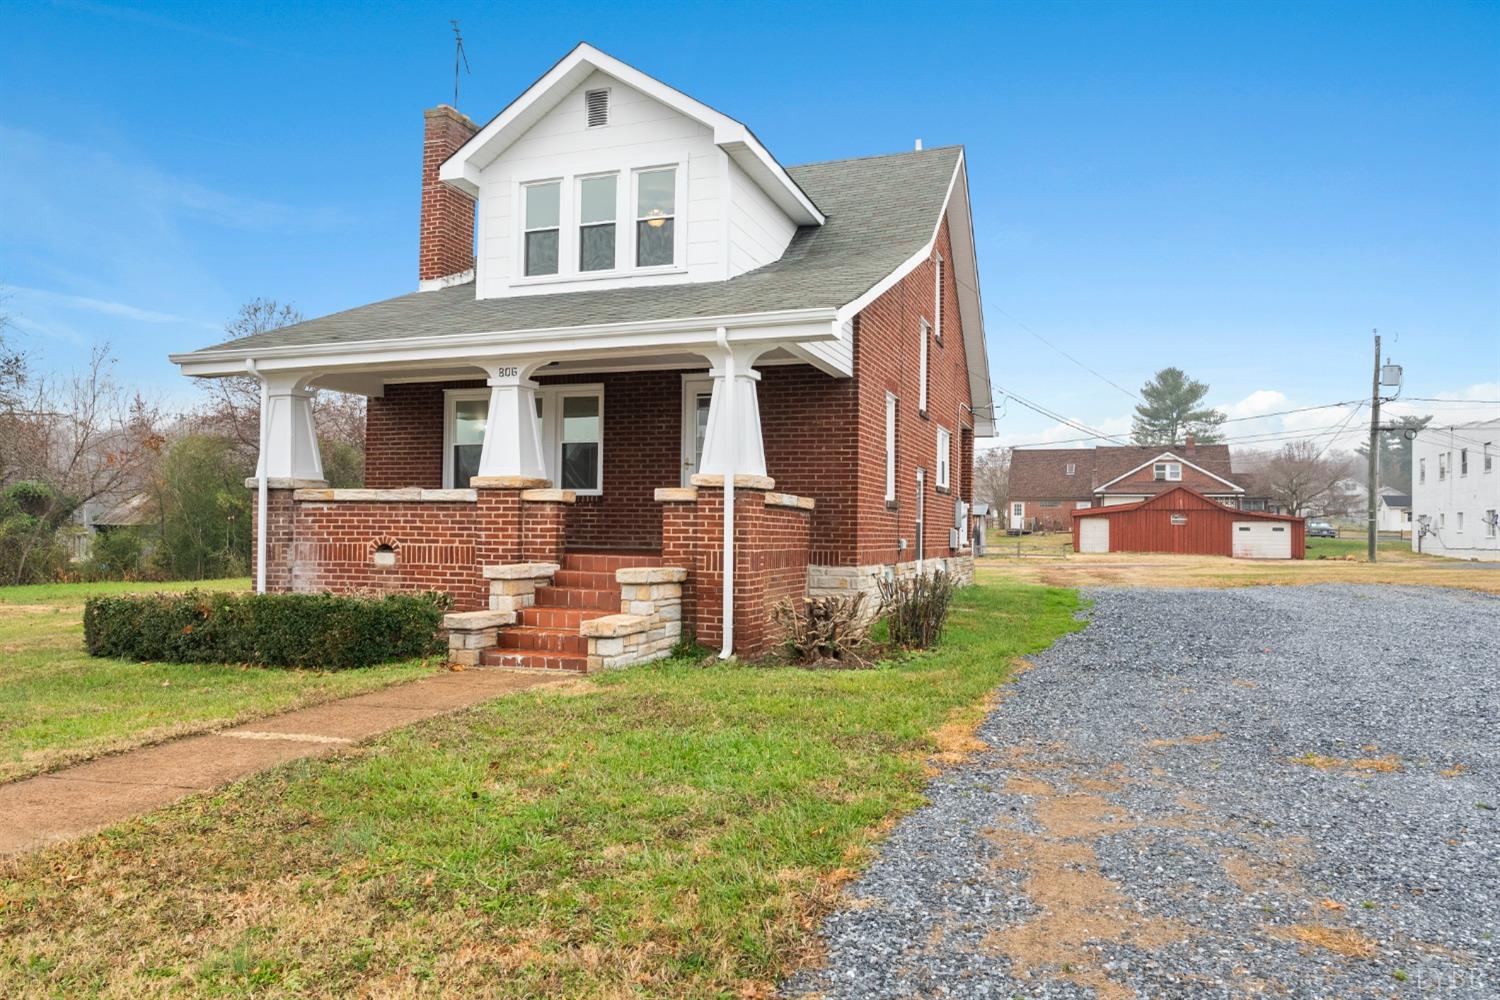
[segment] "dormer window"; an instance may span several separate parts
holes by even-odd
[[[614,270],[616,264],[616,223],[618,174],[582,178],[579,182],[579,268],[582,272]]]
[[[675,220],[676,168],[667,168],[641,171],[636,174],[637,187],[636,210],[636,266],[641,267],[672,266],[675,261]]]
[[[525,259],[525,274],[529,276],[557,274],[559,261],[560,181],[549,181],[525,185],[524,251]]]

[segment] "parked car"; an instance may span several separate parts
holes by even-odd
[[[1306,536],[1310,538],[1315,537],[1336,538],[1338,534],[1336,528],[1331,524],[1327,522],[1317,521],[1309,521],[1306,526]]]

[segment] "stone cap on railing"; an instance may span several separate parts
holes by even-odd
[[[445,614],[443,618],[443,628],[453,631],[472,631],[498,627],[513,624],[516,617],[513,611],[481,611],[458,612]]]
[[[520,499],[524,502],[557,502],[571,505],[576,499],[576,492],[572,490],[548,488],[533,488],[523,490],[520,494]]]
[[[639,615],[620,613],[587,620],[580,623],[580,634],[589,637],[616,637],[635,634],[650,629],[653,623],[650,617]]]
[[[654,499],[658,502],[692,502],[697,500],[697,487],[666,487],[656,488],[654,492]]]
[[[764,502],[766,506],[777,506],[810,511],[814,509],[816,503],[813,498],[778,492],[769,492],[765,495]]]
[[[743,474],[735,474],[734,479],[734,486],[738,489],[749,489],[769,491],[774,489],[775,481],[771,477]],[[722,488],[724,484],[724,476],[719,474],[695,474],[690,477],[690,482],[693,486],[702,487]]]
[[[477,492],[472,489],[433,489],[409,487],[392,489],[369,489],[359,488],[339,489],[317,488],[299,488],[294,493],[294,500],[324,502],[476,502]]]
[[[516,489],[525,490],[550,488],[552,484],[550,480],[542,478],[519,476],[472,476],[470,480],[470,487],[484,489]]]
[[[484,578],[491,580],[513,580],[551,578],[561,567],[556,563],[528,562],[485,566],[482,571]]]
[[[687,570],[679,567],[629,567],[618,569],[615,575],[618,584],[640,584],[681,583],[687,579]]]
[[[327,488],[328,483],[323,480],[269,477],[267,481],[267,489],[275,489]],[[244,487],[251,489],[259,489],[259,480],[252,476],[244,480]]]

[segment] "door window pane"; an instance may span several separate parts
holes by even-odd
[[[708,421],[712,398],[712,393],[707,391],[695,394],[694,462],[692,471],[696,473],[700,469],[705,446]]]
[[[675,168],[642,172],[637,175],[637,266],[660,266],[674,264],[675,226]]]
[[[477,474],[483,444],[489,401],[485,399],[461,400],[454,402],[453,448],[452,463],[454,488],[467,488],[472,477]]]
[[[561,468],[561,485],[564,489],[599,490],[599,459],[601,435],[600,400],[595,396],[569,396],[562,399]]]

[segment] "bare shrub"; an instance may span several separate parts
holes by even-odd
[[[868,639],[869,626],[861,612],[865,594],[856,592],[846,596],[825,596],[781,601],[773,610],[772,619],[783,631],[782,647],[792,660],[803,665],[827,664],[833,662],[846,666],[864,667],[869,665],[861,652]]]
[[[911,577],[878,581],[882,602],[881,612],[887,622],[891,644],[905,648],[931,648],[940,641],[951,606],[956,587],[952,577],[944,572],[923,572]]]

